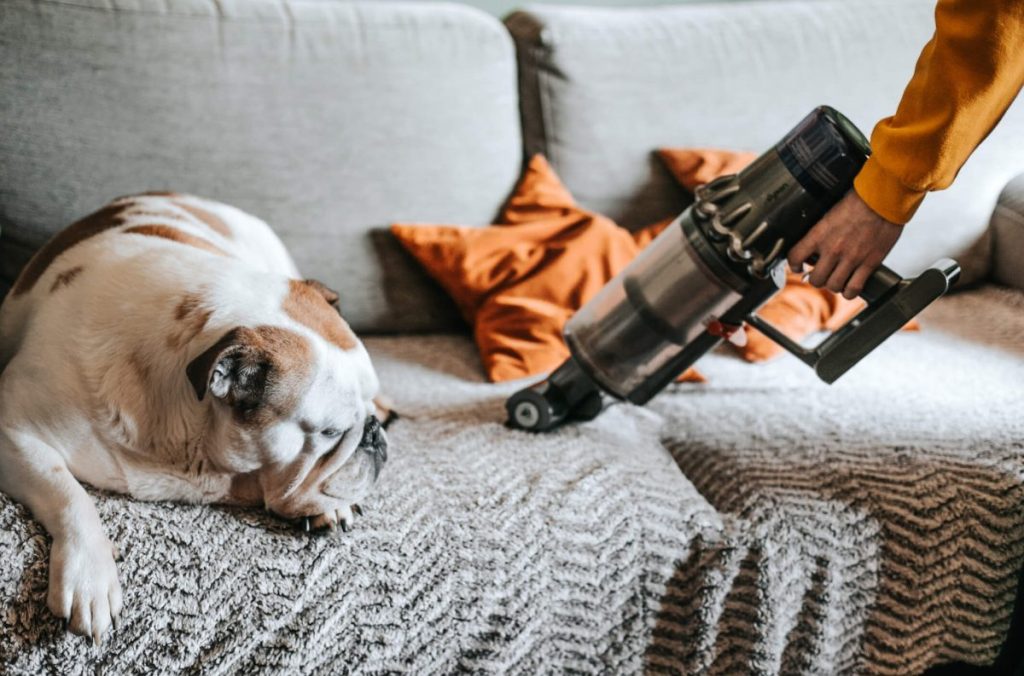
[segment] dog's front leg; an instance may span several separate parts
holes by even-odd
[[[76,633],[92,637],[96,644],[121,612],[122,598],[111,543],[104,532],[98,513],[91,499],[68,469],[63,457],[54,449],[31,434],[0,428],[0,490],[28,507],[52,537],[47,604],[54,614],[70,621],[69,628]]]

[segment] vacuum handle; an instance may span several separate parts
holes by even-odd
[[[934,301],[946,293],[959,276],[961,267],[953,259],[941,259],[913,279],[904,279],[887,267],[880,266],[866,283],[860,296],[868,303],[866,308],[814,348],[805,348],[760,317],[754,314],[748,316],[747,321],[775,342],[813,368],[818,376],[830,385]]]
[[[878,267],[874,273],[868,278],[859,296],[870,305],[876,304],[884,298],[887,294],[901,283],[905,281],[900,275],[891,269],[883,265]]]

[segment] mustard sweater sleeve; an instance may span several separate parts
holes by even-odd
[[[878,122],[871,136],[873,153],[855,180],[855,191],[875,212],[893,223],[904,224],[912,217],[928,191],[948,188],[967,159],[997,124],[1024,84],[1024,0],[939,0],[935,11],[936,29],[933,37],[923,50],[895,114]]]

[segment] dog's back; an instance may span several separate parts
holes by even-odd
[[[110,454],[100,449],[124,448],[136,452],[174,431],[155,427],[162,419],[193,419],[195,402],[175,391],[173,384],[188,387],[182,375],[194,349],[190,342],[223,327],[249,323],[252,317],[280,316],[281,298],[298,272],[283,246],[265,222],[227,205],[184,195],[148,194],[120,198],[62,230],[29,261],[0,309],[0,365],[4,376],[0,388],[0,414],[5,420],[24,418],[12,406],[39,419],[39,412],[65,401],[58,426],[73,428],[91,452],[67,458],[75,475],[99,485],[122,489],[116,479],[124,473],[107,466]],[[155,447],[147,452],[158,462],[160,453]],[[47,421],[37,420],[39,429],[47,428]]]
[[[86,308],[91,319],[113,304],[127,310],[148,295],[170,288],[188,288],[202,282],[204,276],[220,277],[219,271],[231,269],[238,284],[238,268],[296,278],[299,273],[283,245],[266,223],[234,207],[188,195],[165,193],[150,193],[119,198],[99,210],[74,223],[50,240],[27,264],[0,309],[0,371],[23,344],[30,326],[45,331],[67,332]],[[148,321],[136,313],[120,315],[121,328],[128,330],[133,319]],[[49,327],[44,315],[55,315],[58,325]]]

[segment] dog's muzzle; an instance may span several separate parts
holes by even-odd
[[[387,438],[381,423],[374,415],[367,417],[364,426],[363,435],[358,449],[370,455],[373,463],[375,481],[381,469],[387,459]]]

